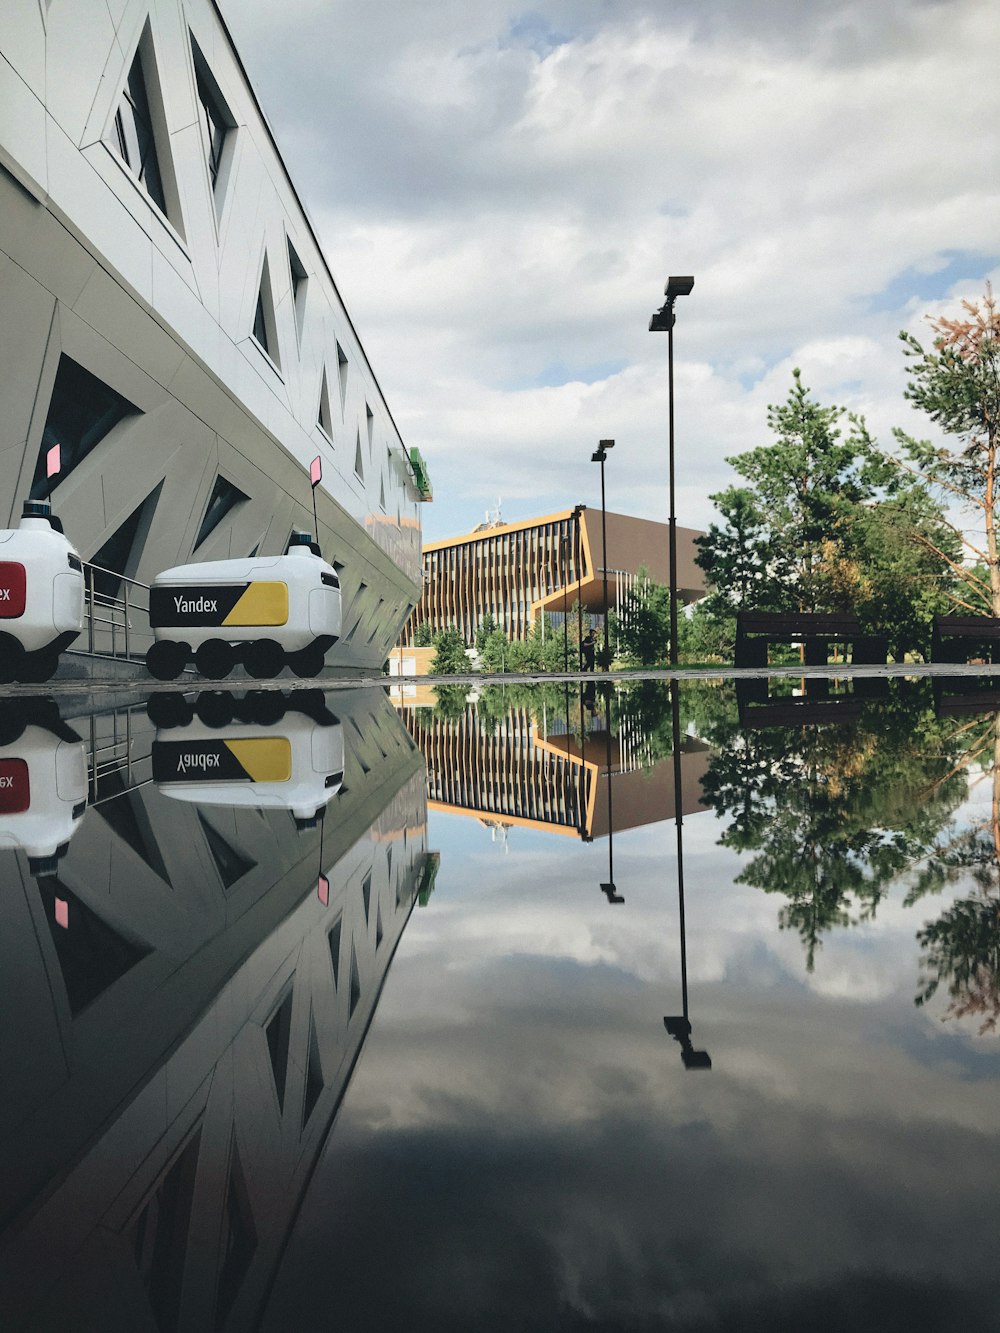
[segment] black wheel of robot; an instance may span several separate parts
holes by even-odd
[[[157,640],[148,650],[145,658],[147,670],[156,679],[165,681],[175,679],[181,675],[190,655],[189,644],[166,640]]]
[[[294,673],[301,678],[314,678],[320,674],[325,664],[325,654],[313,645],[288,656],[288,663]]]
[[[155,728],[162,729],[185,726],[192,720],[193,712],[191,705],[180,692],[154,693],[147,701],[147,715]]]
[[[21,679],[25,655],[23,647],[19,640],[7,633],[0,632],[0,683],[7,683]]]
[[[20,708],[15,706],[0,706],[0,747],[12,745],[19,739],[25,730],[26,722]]]
[[[41,649],[37,652],[24,654],[20,675],[20,679],[27,683],[40,683],[48,681],[55,675],[59,662],[59,653]]]
[[[256,679],[270,679],[277,676],[285,664],[285,654],[279,643],[271,639],[260,639],[248,644],[244,654],[244,665],[249,675]]]
[[[230,644],[218,637],[206,641],[197,648],[195,655],[195,665],[200,674],[209,679],[221,680],[230,673],[235,661],[235,652]]]
[[[199,696],[196,705],[196,711],[201,722],[206,726],[212,728],[223,728],[232,722],[234,713],[233,700],[231,695],[223,691],[206,691]]]
[[[276,690],[259,690],[248,693],[244,702],[244,710],[251,722],[261,725],[274,725],[283,717],[286,710],[286,701],[282,693]]]

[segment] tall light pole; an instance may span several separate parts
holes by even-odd
[[[649,331],[666,331],[668,335],[669,462],[669,568],[670,594],[670,665],[675,666],[677,662],[677,568],[674,415],[673,348],[673,331],[675,320],[674,302],[678,296],[689,295],[693,288],[694,276],[670,276],[665,288],[665,301],[662,307],[650,317]]]
[[[574,568],[577,584],[578,658],[578,671],[582,673],[583,666],[582,657],[583,623],[583,616],[581,594],[582,579],[581,572],[582,555],[581,542],[581,515],[586,506],[579,504],[574,507],[573,513],[574,523]]]
[[[607,450],[614,447],[615,441],[611,439],[599,440],[598,448],[592,455],[591,462],[599,462],[601,471],[602,538],[603,595],[604,613],[604,640],[603,665],[605,671],[609,670],[610,664],[608,618],[608,570],[606,528],[605,479],[605,463]]]

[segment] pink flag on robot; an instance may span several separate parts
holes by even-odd
[[[61,446],[57,443],[48,450],[46,454],[46,477],[50,478],[61,470]]]
[[[313,487],[319,484],[322,477],[322,467],[321,456],[317,455],[312,461],[310,465],[310,480]]]

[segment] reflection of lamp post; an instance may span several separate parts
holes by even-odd
[[[651,316],[648,331],[666,331],[668,335],[669,467],[669,568],[670,590],[670,665],[677,665],[677,559],[676,536],[675,472],[674,423],[673,344],[673,329],[675,321],[674,304],[676,297],[691,294],[695,279],[691,276],[670,276],[665,289],[666,301],[662,307]]]
[[[599,885],[607,898],[609,904],[624,904],[624,898],[618,895],[614,881],[613,860],[613,820],[612,797],[612,777],[611,770],[612,756],[610,718],[610,687],[606,685],[602,687],[605,712],[607,803],[608,821],[608,882]]]
[[[601,471],[602,542],[603,592],[604,618],[604,658],[603,665],[606,672],[609,668],[610,664],[608,618],[608,569],[606,533],[605,464],[607,450],[614,447],[615,441],[610,439],[600,440],[597,450],[592,454],[591,462],[599,462]]]
[[[683,867],[683,818],[681,794],[681,763],[679,700],[679,681],[671,680],[672,734],[675,818],[676,830],[682,1006],[683,1012],[680,1016],[664,1017],[664,1025],[668,1033],[680,1044],[683,1064],[686,1070],[709,1070],[713,1067],[707,1051],[693,1049],[689,1016],[687,974],[686,933]]]

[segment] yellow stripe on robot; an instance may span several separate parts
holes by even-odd
[[[246,772],[252,782],[287,782],[291,776],[291,746],[287,737],[272,737],[227,740],[223,742]]]
[[[284,582],[268,581],[252,581],[222,622],[225,626],[277,626],[286,624],[288,620],[288,587]]]

